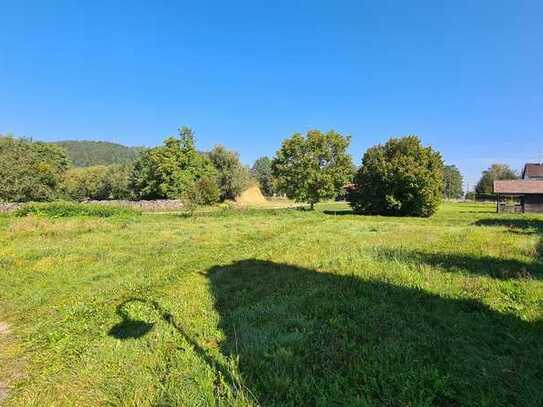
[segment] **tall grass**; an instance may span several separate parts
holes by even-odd
[[[100,217],[105,218],[113,216],[130,216],[139,215],[140,212],[130,208],[122,207],[109,206],[97,204],[92,204],[68,202],[58,201],[59,202],[37,203],[32,203],[26,204],[15,211],[15,215],[19,217],[30,215],[42,216],[52,218],[79,217]]]
[[[186,217],[174,214],[148,215],[126,219],[81,217],[50,219],[41,216],[0,218],[0,319],[9,325],[12,341],[0,344],[0,381],[13,383],[6,406],[69,405],[291,406],[310,405],[417,406],[543,406],[543,264],[542,259],[543,215],[497,215],[492,206],[472,204],[447,204],[431,219],[353,216],[345,205],[319,205],[316,211],[227,211],[221,215]]]

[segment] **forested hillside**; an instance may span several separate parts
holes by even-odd
[[[85,167],[97,165],[105,165],[124,164],[129,163],[135,160],[140,152],[145,149],[142,147],[129,147],[119,144],[101,141],[61,141],[53,143],[64,148],[67,152],[68,156],[75,166],[81,167]]]

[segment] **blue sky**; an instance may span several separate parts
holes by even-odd
[[[525,162],[543,158],[543,1],[468,1],[272,1],[187,2],[173,1],[0,1],[2,32],[0,39],[0,131],[44,140],[77,139],[109,140],[130,145],[156,145],[182,125],[188,125],[196,131],[199,148],[207,149],[219,143],[239,152],[244,163],[251,164],[260,155],[273,155],[283,139],[297,131],[331,128],[352,136],[352,154],[358,165],[364,150],[393,136],[415,134],[442,152],[446,162],[458,165],[472,186],[483,169],[493,162],[506,162],[518,169]]]

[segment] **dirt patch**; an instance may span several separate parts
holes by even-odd
[[[260,188],[256,185],[250,187],[243,192],[242,192],[240,196],[236,198],[236,203],[243,205],[263,205],[267,204],[267,200],[263,195]]]

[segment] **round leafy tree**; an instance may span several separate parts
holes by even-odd
[[[443,197],[443,163],[440,153],[429,147],[422,146],[420,139],[414,135],[406,137],[390,139],[386,144],[372,147],[364,155],[361,166],[356,175],[348,196],[349,200],[354,212],[360,214],[398,216],[408,216],[429,217],[436,211]]]
[[[278,190],[297,202],[308,202],[313,210],[314,204],[324,199],[334,199],[346,183],[350,181],[352,166],[351,156],[346,152],[350,142],[350,137],[345,137],[332,130],[325,133],[317,130],[310,130],[305,137],[298,133],[283,142],[282,146],[277,152],[272,164],[272,172],[277,181]]]

